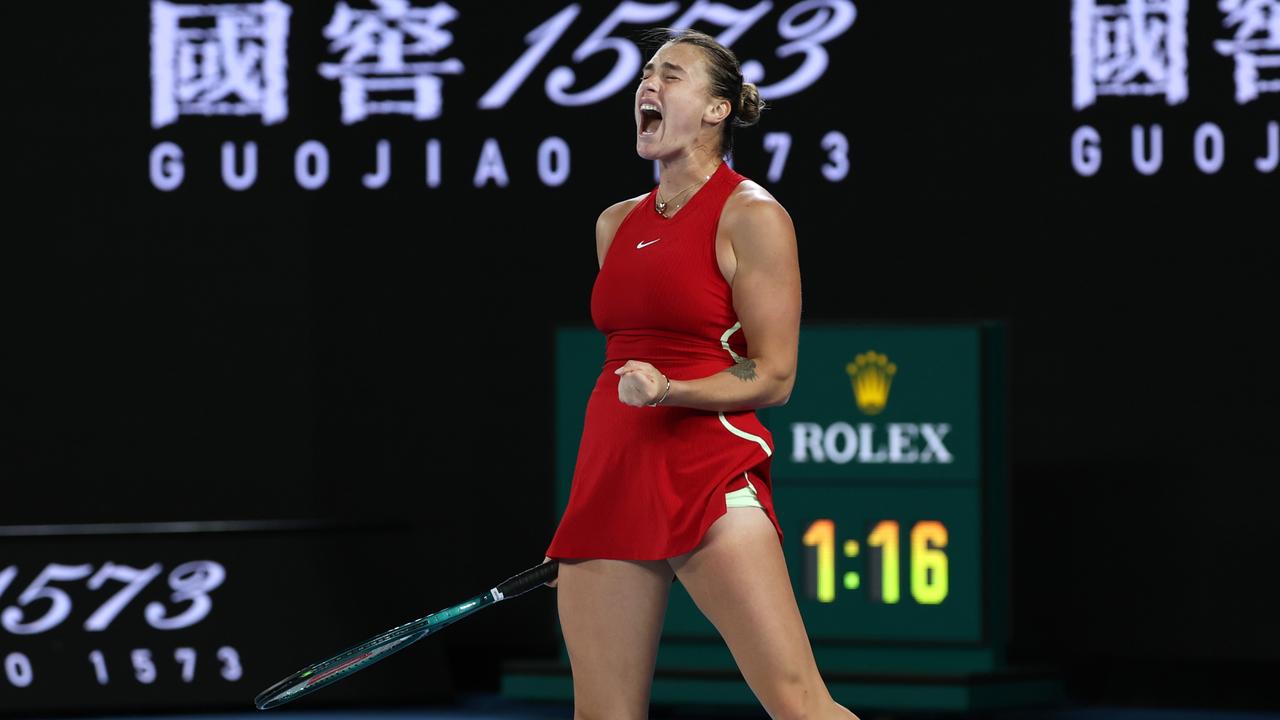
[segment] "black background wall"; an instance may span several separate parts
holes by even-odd
[[[430,121],[387,115],[343,126],[336,82],[320,77],[316,65],[333,59],[320,32],[333,11],[328,3],[295,3],[291,20],[288,119],[270,126],[255,117],[183,117],[161,129],[150,126],[148,3],[7,7],[18,59],[8,64],[6,250],[4,465],[0,524],[295,518],[411,521],[416,542],[403,559],[436,564],[457,588],[476,588],[539,559],[557,523],[552,506],[551,331],[558,323],[585,324],[596,265],[592,229],[602,208],[653,187],[653,167],[633,152],[632,83],[595,105],[559,108],[542,89],[551,67],[573,65],[584,88],[613,66],[612,52],[576,64],[570,55],[614,6],[589,4],[501,111],[477,109],[476,101],[528,46],[523,37],[565,5],[458,3],[450,52],[466,62],[464,74],[444,77],[444,114]],[[1263,706],[1280,642],[1275,611],[1275,299],[1277,182],[1254,165],[1279,114],[1276,94],[1235,103],[1232,59],[1213,51],[1213,39],[1229,36],[1213,3],[1194,3],[1188,15],[1189,99],[1173,106],[1162,97],[1103,97],[1080,111],[1071,106],[1071,13],[1069,3],[857,3],[854,26],[826,45],[831,64],[816,83],[767,110],[759,127],[738,131],[735,169],[765,185],[790,212],[798,232],[806,320],[1007,319],[1011,329],[1014,658],[1062,664],[1075,694],[1086,701]],[[462,684],[496,688],[497,658],[553,654],[555,597],[548,592],[442,635]],[[777,79],[799,64],[775,56],[782,2],[733,46]],[[222,144],[256,142],[260,177],[247,191],[228,190],[218,169]],[[294,151],[307,139],[323,143],[332,163],[325,187],[306,191],[294,179]],[[186,177],[176,191],[159,191],[149,177],[149,153],[166,140],[182,147]],[[1162,126],[1165,163],[1153,176],[1139,173],[1130,159],[1131,126]],[[537,176],[538,143],[554,135],[569,145],[571,172],[563,185],[547,188]],[[1226,136],[1224,168],[1208,175],[1193,164],[1194,132],[1210,121]],[[1072,169],[1071,134],[1088,124],[1102,136],[1103,164],[1092,178]],[[835,129],[848,139],[849,176],[836,183],[823,178],[823,135]],[[471,182],[487,138],[500,146],[510,184]],[[380,138],[391,141],[392,177],[380,191],[361,186]],[[781,178],[767,180],[766,132],[791,133],[792,150]],[[440,186],[424,182],[424,144],[435,138],[442,146]]]

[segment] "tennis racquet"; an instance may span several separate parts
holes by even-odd
[[[391,629],[319,663],[311,665],[276,683],[256,696],[254,702],[258,709],[265,710],[291,701],[338,681],[387,657],[430,634],[482,609],[507,599],[513,598],[555,579],[558,575],[558,561],[551,559],[509,578],[487,592],[427,616]]]

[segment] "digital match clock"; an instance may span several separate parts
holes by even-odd
[[[805,557],[804,594],[808,598],[827,604],[836,600],[837,577],[843,589],[853,591],[864,589],[869,601],[890,604],[898,603],[902,600],[900,524],[895,520],[879,520],[866,535],[865,546],[856,539],[848,539],[838,542],[835,521],[824,518],[811,521],[801,541],[806,548]],[[936,520],[920,520],[910,529],[909,580],[910,598],[921,605],[937,605],[945,600],[948,591],[947,528]],[[850,569],[837,572],[837,546],[841,548],[840,557],[853,560],[861,555],[866,556],[865,573]],[[861,580],[864,573],[869,581],[865,586]]]

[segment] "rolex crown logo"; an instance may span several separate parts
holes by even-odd
[[[890,362],[886,355],[871,350],[856,356],[854,360],[846,365],[846,371],[849,375],[856,404],[867,415],[878,415],[886,406],[893,377],[896,373],[896,365]]]

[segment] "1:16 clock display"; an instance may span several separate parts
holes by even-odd
[[[948,542],[948,531],[944,524],[935,520],[920,520],[913,525],[910,532],[909,576],[910,593],[913,600],[920,605],[937,605],[943,603],[948,593],[948,558],[944,549]],[[871,602],[893,604],[901,601],[900,556],[900,528],[897,520],[880,520],[873,525],[866,537],[866,568],[868,597]],[[805,597],[823,603],[832,603],[836,598],[836,561],[837,535],[835,522],[827,517],[812,521],[806,528],[802,540],[806,554],[804,581]],[[850,569],[840,577],[845,590],[862,589],[862,575]],[[846,539],[841,545],[844,558],[856,558],[863,555],[862,545],[855,539]]]

